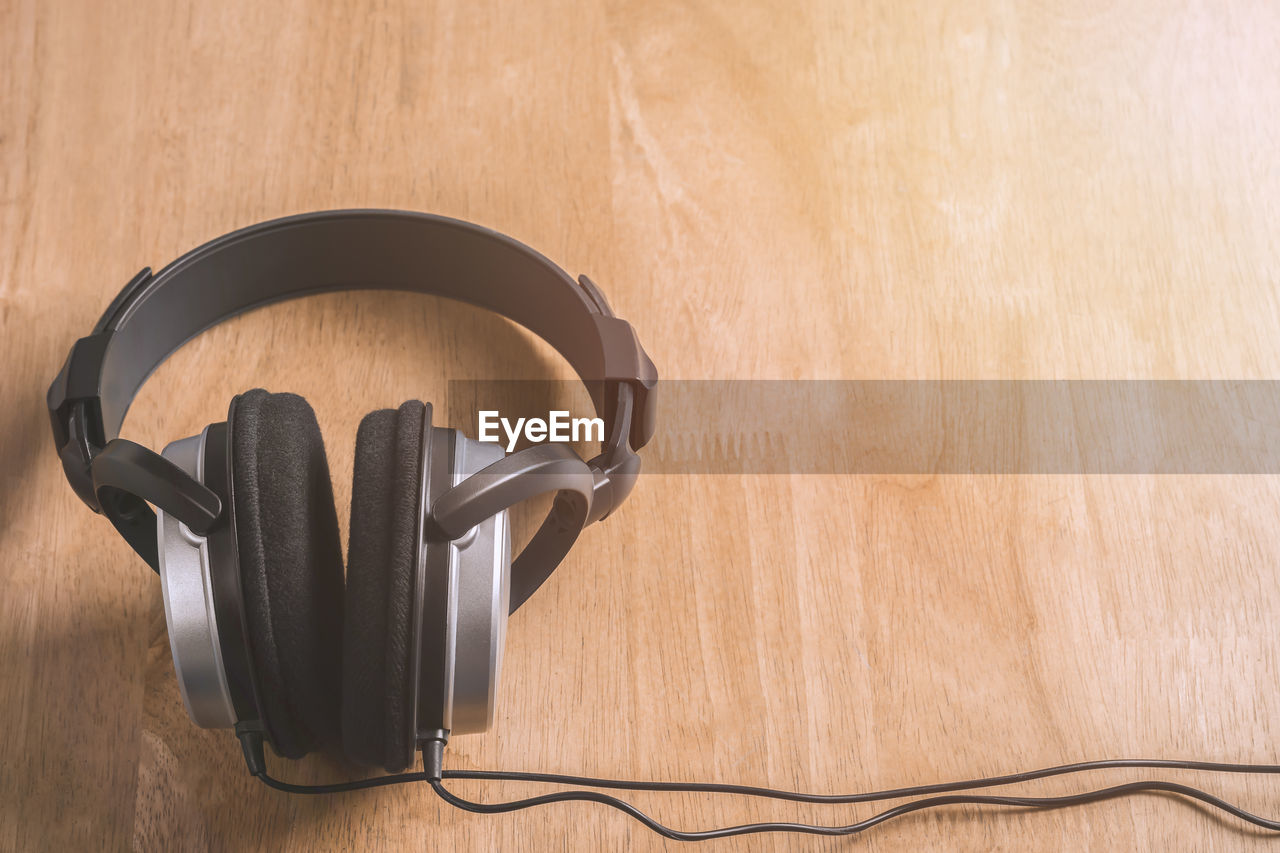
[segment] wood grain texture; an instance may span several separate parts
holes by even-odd
[[[42,395],[66,351],[134,272],[234,228],[278,215],[330,207],[381,206],[436,211],[502,229],[600,283],[669,378],[1280,378],[1280,12],[1272,2],[998,2],[399,2],[167,3],[156,0],[5,0],[0,9],[0,849],[567,849],[674,848],[603,808],[570,804],[502,818],[459,815],[417,787],[313,800],[269,792],[247,779],[231,736],[189,725],[173,679],[157,580],[67,488],[49,444]],[[448,765],[752,783],[846,791],[966,777],[1089,758],[1137,755],[1273,762],[1280,736],[1279,482],[1273,477],[1006,477],[666,476],[646,478],[623,511],[587,533],[553,581],[512,620],[499,718],[490,734],[456,739]],[[221,419],[232,395],[257,385],[307,396],[326,434],[344,532],[356,425],[365,411],[415,397],[442,403],[447,379],[567,376],[548,348],[493,316],[433,299],[370,293],[319,297],[256,312],[199,337],[160,369],[134,405],[124,434],[155,447]],[[708,849],[1238,849],[1258,837],[1165,797],[1149,796],[1052,814],[942,812],[906,818],[851,844],[811,838],[714,842]],[[677,826],[699,828],[766,816],[846,821],[870,811],[641,794],[633,800]],[[1265,814],[1280,808],[1276,781],[1180,774]],[[315,758],[279,770],[293,779],[334,779],[344,768]],[[1060,793],[1136,775],[1117,773],[1026,786]],[[485,799],[528,793],[530,786],[457,787]]]

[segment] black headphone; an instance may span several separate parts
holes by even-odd
[[[121,291],[90,334],[75,343],[47,396],[54,437],[67,479],[85,504],[106,515],[130,545],[160,576],[173,661],[186,708],[198,726],[235,728],[250,772],[271,787],[295,793],[334,793],[403,782],[428,783],[445,802],[473,812],[497,813],[571,800],[608,804],[671,839],[696,840],[778,831],[847,836],[921,809],[964,804],[1052,809],[1146,791],[1168,792],[1199,801],[1260,827],[1280,832],[1280,821],[1259,817],[1194,787],[1147,779],[1059,797],[957,793],[1083,771],[1122,768],[1189,769],[1236,773],[1280,773],[1280,766],[1159,759],[1091,761],[1002,776],[847,795],[808,794],[719,783],[637,782],[542,773],[443,769],[443,748],[450,734],[483,731],[492,720],[507,619],[553,572],[586,525],[605,517],[626,499],[640,471],[639,449],[654,435],[657,373],[628,323],[614,316],[601,292],[584,276],[575,281],[538,253],[500,234],[454,219],[395,211],[331,211],[274,220],[226,235],[190,252],[154,275],[146,268]],[[536,333],[563,355],[586,385],[606,432],[601,454],[585,462],[565,444],[539,444],[511,455],[432,423],[431,406],[415,401],[367,415],[358,428],[345,581],[331,482],[317,421],[302,397],[254,389],[232,399],[227,419],[156,453],[117,436],[128,406],[149,374],[185,341],[225,319],[276,300],[340,289],[397,289],[447,296],[495,311]],[[825,804],[911,799],[863,820],[841,826],[771,822],[688,832],[667,827],[622,800],[584,787],[732,794]],[[322,749],[395,774],[324,785],[296,785],[273,778],[265,768],[263,741],[288,759]],[[443,781],[463,778],[563,784],[571,789],[504,803],[472,803],[446,788]],[[546,491],[556,493],[549,515],[516,560],[511,559],[507,508]],[[398,773],[420,748],[423,771]]]
[[[202,727],[233,727],[248,745],[264,738],[281,757],[298,758],[314,750],[343,751],[353,761],[394,771],[407,767],[421,743],[488,728],[492,719],[507,618],[549,577],[585,526],[616,510],[634,485],[641,464],[635,452],[653,435],[657,373],[629,324],[615,316],[598,288],[586,276],[575,281],[537,252],[498,233],[454,219],[396,211],[330,211],[278,219],[228,234],[186,254],[154,275],[143,269],[114,300],[90,335],[77,341],[47,395],[54,436],[66,476],[81,500],[107,518],[160,577],[172,655],[187,712]],[[513,454],[432,423],[432,406],[416,401],[366,415],[357,431],[346,582],[325,449],[313,411],[302,397],[254,389],[232,399],[226,421],[171,444],[160,455],[117,436],[127,408],[148,375],[185,341],[221,321],[270,302],[340,288],[410,290],[453,298],[493,310],[539,335],[563,355],[586,385],[607,437],[600,454],[586,463],[566,444],[539,444]],[[507,508],[546,491],[557,493],[550,513],[517,559],[511,560]]]

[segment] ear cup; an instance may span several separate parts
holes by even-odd
[[[379,410],[365,416],[359,427],[356,442],[346,597],[342,737],[348,757],[361,764],[400,771],[412,761],[416,737],[413,696],[413,615],[424,430],[428,413],[423,403],[411,400],[396,410]]]
[[[311,407],[299,396],[255,389],[235,398],[229,416],[232,498],[241,581],[250,647],[267,734],[277,754],[296,759],[315,749],[336,749],[340,741],[341,662],[344,594],[341,548],[327,459],[318,425]]]

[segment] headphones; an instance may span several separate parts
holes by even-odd
[[[629,324],[617,317],[589,278],[574,280],[535,251],[498,233],[460,221],[418,213],[359,210],[314,213],[274,220],[228,234],[186,254],[154,275],[145,268],[117,296],[89,335],[75,342],[47,397],[55,443],[68,481],[84,503],[104,515],[160,578],[173,662],[185,706],[197,726],[235,729],[250,773],[273,788],[297,794],[328,794],[406,782],[429,784],[442,800],[462,810],[492,814],[569,801],[589,801],[617,809],[667,838],[692,841],[766,832],[849,836],[918,810],[961,805],[1053,809],[1154,790],[1195,800],[1269,831],[1280,832],[1280,820],[1261,817],[1192,786],[1145,779],[1060,797],[960,793],[1097,769],[1152,768],[1278,775],[1280,766],[1163,759],[1112,759],[1074,763],[1008,775],[845,795],[813,794],[720,783],[640,782],[545,773],[444,769],[443,752],[450,733],[482,732],[492,723],[507,619],[558,566],[584,527],[616,510],[634,487],[641,464],[636,452],[655,434],[657,372]],[[542,337],[568,361],[585,384],[606,431],[600,454],[585,462],[565,444],[538,444],[507,457],[500,448],[433,425],[431,405],[416,401],[368,414],[358,427],[345,579],[330,475],[316,417],[302,397],[253,389],[232,399],[226,419],[157,453],[117,436],[127,408],[148,375],[186,340],[230,317],[277,300],[343,288],[409,290],[449,297],[495,311]],[[907,801],[849,825],[765,822],[694,831],[673,829],[598,788],[726,794],[825,804]],[[286,759],[324,750],[391,774],[333,784],[299,785],[273,778],[265,768],[264,742]],[[472,802],[445,787],[453,779],[554,783],[570,789],[508,802]],[[513,561],[507,509],[548,491],[556,494],[548,517]],[[423,771],[401,773],[421,750]]]
[[[453,219],[411,212],[346,209],[281,218],[227,234],[184,255],[154,275],[145,268],[115,298],[90,335],[75,342],[47,397],[54,437],[68,482],[86,505],[103,514],[160,577],[174,669],[189,717],[200,727],[234,728],[252,765],[265,740],[280,757],[299,758],[313,751],[341,752],[358,764],[397,771],[407,767],[422,744],[489,728],[493,718],[507,618],[550,576],[586,525],[604,518],[624,502],[640,471],[639,449],[654,435],[657,373],[629,324],[615,316],[600,290],[585,276],[576,281],[532,249],[491,230]],[[564,356],[584,383],[606,431],[601,453],[587,462],[564,444],[539,444],[513,454],[432,423],[432,406],[416,401],[366,415],[357,431],[346,576],[324,444],[312,408],[298,395],[251,390],[232,399],[226,419],[157,453],[117,436],[127,409],[143,382],[167,356],[199,332],[257,306],[318,292],[356,289],[408,290],[448,297],[495,311],[538,335]],[[552,509],[524,550],[512,560],[508,509],[524,499],[554,491]]]

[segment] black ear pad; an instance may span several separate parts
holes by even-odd
[[[310,406],[300,396],[254,389],[234,399],[228,419],[234,520],[250,649],[267,736],[278,754],[293,759],[317,749],[336,750],[340,742],[340,719],[343,582],[341,547],[327,461],[317,421]]]
[[[423,476],[423,442],[429,411],[421,402],[408,401],[397,410],[382,410],[369,413],[360,424],[356,441],[346,596],[343,705],[343,741],[348,757],[363,765],[383,767],[392,772],[404,769],[413,758],[416,736],[413,695],[413,621],[420,493]]]

